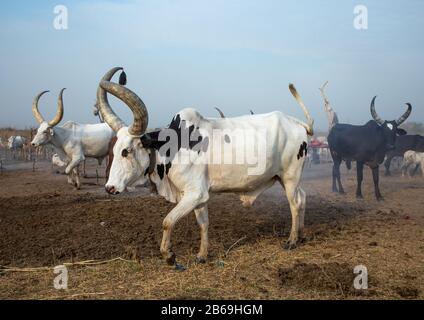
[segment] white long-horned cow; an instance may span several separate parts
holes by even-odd
[[[65,172],[68,176],[68,182],[73,185],[79,190],[81,184],[78,171],[78,166],[86,158],[96,158],[100,165],[104,158],[108,155],[110,143],[115,136],[115,132],[105,123],[99,124],[81,124],[70,121],[66,122],[63,126],[56,126],[62,120],[64,111],[63,102],[63,91],[66,89],[62,89],[59,95],[57,112],[53,120],[46,122],[38,110],[38,102],[41,96],[49,91],[44,91],[37,95],[33,101],[32,110],[36,119],[40,124],[36,134],[31,142],[34,147],[42,145],[52,145],[60,158],[67,163]]]
[[[204,262],[207,256],[208,246],[208,200],[211,192],[234,192],[239,193],[244,204],[251,205],[258,196],[277,181],[281,183],[286,192],[292,216],[292,226],[290,236],[284,248],[290,249],[295,247],[299,239],[303,237],[305,202],[305,193],[299,186],[306,152],[308,136],[313,134],[313,121],[301,99],[293,85],[289,86],[291,92],[301,107],[308,120],[308,124],[277,111],[265,114],[250,115],[233,118],[221,118],[208,119],[203,117],[195,109],[183,109],[175,115],[167,129],[145,133],[148,122],[148,112],[144,103],[134,92],[118,84],[111,82],[113,75],[123,68],[114,68],[107,73],[100,82],[97,94],[100,111],[104,119],[117,133],[117,141],[114,147],[114,157],[109,178],[105,186],[106,191],[111,194],[117,194],[124,191],[127,186],[145,181],[149,176],[156,185],[159,194],[168,200],[177,204],[168,214],[163,222],[163,235],[160,252],[169,264],[175,264],[175,256],[171,248],[171,232],[178,221],[194,210],[201,232],[201,246],[196,261]],[[219,163],[204,161],[212,149],[218,148],[224,157],[253,145],[258,146],[262,157],[263,170],[258,174],[250,174],[248,163]],[[107,98],[107,93],[114,95],[125,103],[132,110],[134,117],[133,124],[129,127],[112,111]],[[253,132],[248,140],[242,141],[233,132],[248,132]],[[188,132],[191,136],[188,143],[181,138]],[[263,149],[259,148],[262,143],[260,139],[266,142]],[[178,139],[172,140],[172,131]],[[216,136],[216,131],[226,133]],[[192,161],[182,161],[188,158]]]

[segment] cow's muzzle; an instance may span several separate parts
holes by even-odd
[[[117,189],[113,186],[105,186],[105,188],[106,192],[110,194],[115,195],[119,194],[120,192],[116,190]]]

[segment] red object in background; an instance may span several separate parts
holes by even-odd
[[[310,144],[309,142],[309,147],[316,148],[328,148],[328,144],[326,143],[321,143],[320,141],[316,140],[311,140]]]

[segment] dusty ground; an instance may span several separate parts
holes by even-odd
[[[179,223],[173,235],[174,249],[180,262],[188,268],[182,273],[166,265],[159,255],[162,220],[173,206],[161,198],[150,196],[147,189],[140,188],[134,193],[112,197],[104,193],[101,179],[97,186],[93,165],[81,191],[76,191],[66,184],[65,176],[55,173],[48,164],[38,164],[35,173],[31,169],[31,164],[7,166],[0,178],[0,265],[11,267],[52,267],[65,262],[73,262],[92,259],[103,260],[119,257],[133,261],[117,261],[95,266],[69,266],[69,289],[60,291],[53,288],[53,269],[27,272],[0,272],[0,299],[39,299],[122,298],[153,299],[196,298],[217,299],[381,299],[424,299],[424,215],[423,178],[404,179],[398,176],[381,179],[381,190],[386,199],[383,203],[374,200],[370,170],[366,170],[364,191],[365,199],[359,201],[354,198],[355,187],[354,170],[349,173],[343,172],[343,180],[348,194],[344,196],[330,193],[330,165],[319,165],[306,170],[302,185],[307,193],[306,229],[307,241],[296,250],[284,251],[282,245],[288,237],[291,221],[287,202],[280,187],[275,186],[260,197],[251,209],[243,208],[236,195],[230,194],[213,195],[210,204],[210,255],[207,265],[194,265],[194,258],[199,245],[199,231],[193,214]],[[360,264],[366,265],[369,273],[369,289],[364,291],[353,290],[353,268]]]

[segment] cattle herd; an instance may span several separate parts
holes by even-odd
[[[212,192],[229,192],[238,193],[244,206],[251,206],[258,196],[277,182],[284,188],[292,216],[291,232],[285,248],[292,249],[302,240],[306,205],[306,195],[300,185],[303,169],[312,153],[307,139],[314,134],[313,119],[294,86],[290,84],[288,88],[306,116],[305,122],[277,111],[261,114],[250,113],[239,117],[229,118],[217,107],[220,118],[206,118],[194,109],[187,108],[170,117],[171,121],[166,128],[148,130],[148,109],[139,96],[126,87],[126,75],[122,68],[116,67],[107,72],[99,82],[94,113],[101,121],[97,124],[81,124],[71,121],[59,126],[64,116],[63,88],[59,94],[56,116],[51,120],[45,120],[39,110],[39,100],[47,91],[40,92],[34,99],[31,109],[39,126],[30,141],[20,136],[11,136],[8,141],[0,141],[0,147],[24,154],[28,147],[35,151],[48,145],[54,150],[53,163],[64,168],[70,184],[79,190],[81,186],[79,167],[86,158],[96,158],[100,164],[107,157],[107,164],[105,191],[112,195],[117,195],[136,185],[148,183],[165,199],[176,204],[163,221],[163,234],[160,250],[165,260],[172,265],[177,262],[171,244],[172,231],[179,220],[194,211],[200,230],[200,248],[196,258],[199,263],[205,262],[208,254],[208,201]],[[404,156],[402,172],[411,174],[424,166],[424,136],[410,135],[399,127],[412,113],[411,103],[406,103],[406,111],[396,120],[384,120],[378,115],[375,105],[376,96],[371,100],[370,109],[371,120],[363,125],[353,125],[340,123],[324,92],[325,84],[320,89],[329,123],[329,136],[321,139],[333,161],[332,192],[345,193],[341,181],[340,167],[343,161],[350,170],[352,162],[356,162],[357,178],[356,196],[362,199],[363,166],[371,167],[376,200],[383,200],[379,187],[379,165],[385,162],[386,175],[390,175],[390,164],[393,157]],[[129,126],[115,113],[108,100],[108,94],[115,96],[126,104],[133,114],[133,121]],[[245,157],[252,148],[257,152],[256,161],[225,161],[226,157],[244,153]],[[117,72],[121,72],[118,83],[111,81]]]

